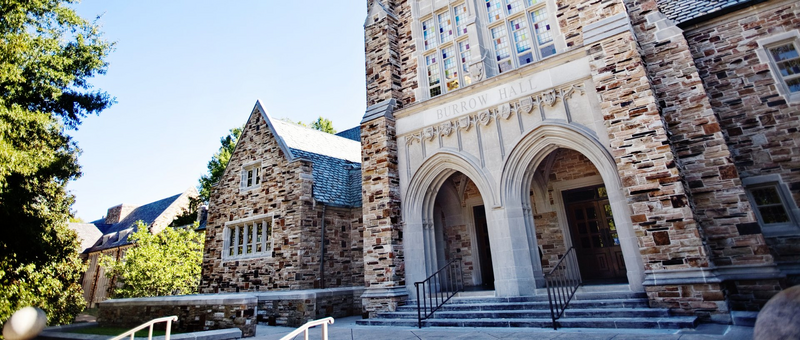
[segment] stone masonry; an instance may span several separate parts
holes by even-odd
[[[209,212],[200,292],[207,293],[232,292],[247,292],[360,286],[363,275],[360,209],[325,207],[315,202],[312,193],[314,182],[312,162],[301,157],[289,162],[275,137],[267,125],[260,110],[256,109],[251,114],[224,176],[213,190]],[[271,213],[272,229],[272,252],[265,257],[223,260],[223,251],[225,222],[237,220],[266,213]],[[263,180],[256,189],[240,190],[240,170],[244,164],[260,161]],[[321,263],[322,241],[324,244],[324,264]],[[321,226],[325,225],[324,241]]]

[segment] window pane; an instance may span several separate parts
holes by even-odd
[[[531,15],[534,22],[534,27],[537,38],[537,44],[542,45],[552,42],[553,38],[550,30],[551,30],[546,9],[544,8],[533,12]]]
[[[423,28],[424,49],[427,50],[437,47],[437,42],[435,36],[434,30],[435,30],[434,24],[432,19],[424,21],[422,24]]]
[[[785,223],[790,221],[783,206],[784,205],[773,205],[775,206],[759,207],[759,211],[763,220],[764,224]]]
[[[247,249],[246,253],[250,255],[253,251],[253,246],[252,248],[253,242],[253,226],[254,225],[251,224],[247,225],[247,227],[246,240],[247,238]]]
[[[238,235],[237,240],[237,254],[239,255],[243,254],[243,248],[244,238],[243,227],[238,225],[237,230]]]
[[[233,256],[234,254],[235,240],[235,228],[231,227],[232,228],[228,228],[229,236],[228,244],[229,246],[229,256]]]
[[[516,13],[523,9],[523,5],[522,0],[506,0],[506,4],[507,10],[509,15],[512,14]]]
[[[779,69],[781,73],[784,77],[792,75],[800,74],[800,58],[797,59],[789,60],[777,63]]]
[[[469,42],[467,41],[463,41],[458,44],[459,48],[460,55],[462,68],[462,72],[464,80],[464,85],[467,86],[471,84],[471,78],[468,76],[469,72],[468,67],[469,69],[469,61],[470,57]]]
[[[541,48],[540,51],[542,58],[546,58],[547,57],[555,54],[556,52],[555,45],[552,44]]]
[[[456,26],[457,36],[461,36],[467,33],[466,21],[467,17],[467,8],[465,4],[462,4],[455,7],[454,8],[455,22]]]
[[[271,221],[267,221],[266,224],[266,229],[267,227],[266,234],[266,241],[268,241],[272,239],[272,225]]]
[[[489,23],[491,23],[501,19],[503,10],[502,4],[500,0],[486,0],[486,4],[487,8]]]
[[[246,186],[248,187],[252,186],[253,176],[253,171],[252,169],[247,171],[247,179]]]
[[[493,41],[498,62],[499,61],[508,58],[510,54],[508,43],[507,34],[505,26],[499,26],[491,30]]]
[[[782,204],[780,197],[775,187],[763,187],[750,190],[755,200],[756,205],[760,206],[772,204]]]
[[[449,11],[438,15],[439,30],[440,38],[441,43],[445,43],[451,41],[453,38],[453,33],[452,24]]]
[[[786,60],[800,57],[798,53],[793,44],[789,43],[790,44],[783,45],[776,47],[770,49],[770,52],[776,62],[782,61]]]
[[[454,47],[451,46],[442,50],[442,54],[444,70],[445,74],[445,79],[448,91],[454,90],[459,88],[458,70],[457,61],[455,53]]]
[[[255,183],[256,185],[260,183],[260,163],[255,169]]]
[[[786,83],[791,93],[792,92],[800,92],[800,78],[794,78],[796,79],[788,80],[787,79]]]
[[[265,222],[258,222],[256,225],[256,234],[255,232],[256,238],[256,252],[262,252],[263,236],[263,226]]]
[[[426,62],[428,73],[428,77],[430,96],[433,97],[441,94],[440,81],[440,77],[438,65],[436,59],[436,55],[430,55],[426,57]]]

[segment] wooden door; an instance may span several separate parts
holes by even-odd
[[[575,249],[582,278],[585,283],[609,283],[626,282],[626,269],[619,241],[619,236],[613,218],[613,214],[605,192],[605,187],[596,187],[577,189],[564,194],[572,241]]]
[[[488,228],[484,206],[483,205],[473,207],[473,212],[478,249],[478,254],[481,270],[482,286],[487,289],[494,289],[494,280],[493,269],[490,245],[489,241]]]

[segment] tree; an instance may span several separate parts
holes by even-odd
[[[88,79],[98,74],[104,74],[107,66],[104,60],[114,45],[104,40],[96,25],[81,18],[68,6],[75,0],[43,0],[37,1],[3,0],[0,6],[0,219],[5,227],[0,243],[0,322],[5,322],[15,310],[28,305],[40,307],[45,311],[51,324],[69,323],[85,306],[78,280],[85,266],[78,257],[79,245],[76,234],[67,228],[67,222],[72,216],[70,208],[75,199],[65,191],[67,182],[80,176],[77,146],[65,132],[66,128],[77,128],[86,116],[99,113],[115,101],[105,92],[93,91]]]
[[[208,172],[199,179],[199,197],[202,202],[208,203],[209,201],[212,188],[221,178],[224,173],[226,167],[235,148],[243,128],[233,128],[227,136],[220,138],[221,145],[218,151],[212,157],[207,166]]]
[[[129,240],[135,245],[125,252],[124,258],[118,261],[112,257],[103,254],[100,260],[101,265],[105,268],[107,277],[117,280],[118,284],[110,295],[115,298],[143,297],[190,294],[196,293],[200,280],[203,246],[203,235],[194,231],[193,228],[181,229],[166,228],[157,234],[152,234],[146,224],[137,221],[134,233],[129,236]]]
[[[311,124],[311,128],[320,131],[332,134],[336,134],[336,130],[333,127],[332,122],[328,119],[324,118],[320,116],[318,119]]]

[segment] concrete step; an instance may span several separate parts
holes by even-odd
[[[610,318],[577,318],[563,317],[557,321],[559,327],[568,328],[616,328],[639,329],[670,329],[693,328],[697,325],[697,317],[632,317]],[[541,327],[552,327],[552,320],[548,318],[537,318],[519,319],[515,318],[501,319],[486,319],[482,318],[472,319],[435,319],[423,320],[423,327]],[[417,319],[377,319],[357,320],[358,325],[394,326],[417,327]]]
[[[545,319],[551,317],[550,310],[518,310],[514,311],[500,310],[488,310],[486,311],[438,311],[434,314],[434,318],[439,319],[530,319],[541,318]],[[568,318],[621,318],[652,317],[666,317],[670,316],[668,309],[630,308],[610,308],[590,309],[586,309],[567,309],[563,317]],[[404,311],[391,313],[381,314],[376,318],[387,319],[417,319],[418,315],[417,311]]]
[[[464,301],[457,303],[449,301],[439,309],[443,311],[475,310],[479,311],[496,310],[549,310],[550,306],[548,301],[521,302],[482,302],[484,299],[477,299],[468,302]],[[647,299],[608,299],[604,300],[574,300],[570,302],[569,309],[592,308],[648,308],[649,306]],[[416,303],[398,307],[397,311],[408,312],[412,311],[416,312],[417,308]]]

